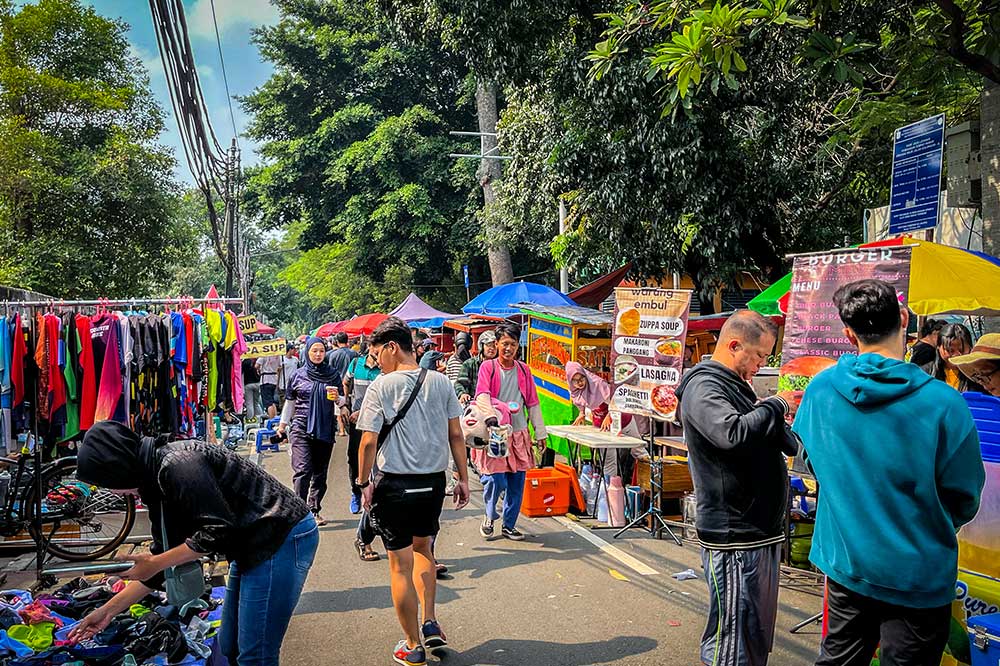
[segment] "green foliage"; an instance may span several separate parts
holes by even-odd
[[[261,142],[265,164],[249,173],[247,209],[267,229],[292,229],[303,255],[281,272],[282,283],[298,291],[314,306],[345,317],[389,304],[398,294],[407,295],[409,283],[430,284],[456,281],[462,263],[478,266],[474,215],[478,186],[474,179],[474,165],[456,162],[448,153],[464,151],[447,131],[466,126],[474,116],[464,62],[444,49],[439,39],[426,43],[404,42],[371,2],[289,0],[278,3],[283,15],[278,25],[258,30],[255,39],[265,57],[275,63],[275,74],[242,103],[253,118],[248,134]],[[340,277],[320,273],[320,265]]]
[[[151,95],[141,63],[129,55],[124,25],[104,18],[75,0],[43,0],[16,8],[8,1],[0,4],[0,282],[65,297],[140,296],[162,287],[164,268],[190,251],[192,240],[183,226],[175,225],[172,210],[175,187],[171,179],[172,156],[155,142],[163,126],[162,114]]]

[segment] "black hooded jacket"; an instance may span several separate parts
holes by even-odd
[[[706,548],[724,550],[750,549],[781,542],[784,534],[783,525],[788,505],[788,483],[787,467],[783,454],[790,456],[797,454],[800,441],[784,420],[788,406],[779,397],[759,401],[750,385],[727,367],[715,361],[705,361],[688,371],[676,392],[697,500],[696,526],[699,539]]]
[[[83,481],[113,489],[137,488],[149,511],[155,554],[184,543],[198,553],[220,553],[247,570],[263,562],[277,552],[294,526],[310,512],[305,503],[279,481],[249,460],[221,446],[193,440],[168,443],[163,439],[141,438],[122,424],[108,421],[96,424],[85,437],[78,455],[78,477]],[[163,583],[162,574],[144,583],[157,588]],[[161,524],[165,525],[169,544],[163,544]]]

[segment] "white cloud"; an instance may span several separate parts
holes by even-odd
[[[208,65],[202,64],[197,64],[196,68],[200,78],[202,79],[206,79],[214,77],[216,72],[214,68]]]
[[[254,27],[277,22],[280,15],[278,9],[268,0],[215,0],[215,15],[220,34],[224,36],[227,31],[237,27]],[[197,0],[186,10],[189,30],[192,36],[198,38],[215,38],[215,25],[213,21],[211,0]]]
[[[147,71],[151,80],[153,80],[164,77],[162,62],[158,53],[154,53],[142,47],[130,42],[128,47],[129,55],[140,60]]]

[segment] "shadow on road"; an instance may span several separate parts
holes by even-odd
[[[648,637],[636,636],[620,636],[606,641],[583,643],[560,643],[540,641],[507,639],[489,641],[461,653],[449,652],[440,662],[449,666],[521,666],[531,664],[550,666],[576,666],[595,665],[618,662],[624,658],[649,652],[657,648],[658,642]]]
[[[328,591],[323,590],[307,591],[302,594],[294,613],[295,616],[319,613],[328,613],[349,612],[361,610],[375,610],[392,609],[391,593],[389,585],[357,588],[348,590]],[[461,593],[469,588],[454,588],[438,585],[436,597],[439,605],[458,599]]]

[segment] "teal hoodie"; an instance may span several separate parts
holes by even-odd
[[[819,483],[820,495],[810,560],[835,582],[861,595],[896,605],[922,609],[944,606],[954,600],[957,569],[957,530],[976,515],[985,477],[977,431],[967,404],[958,392],[923,372],[918,366],[871,353],[842,356],[837,365],[817,375],[807,388],[793,428],[800,435],[810,464]]]

